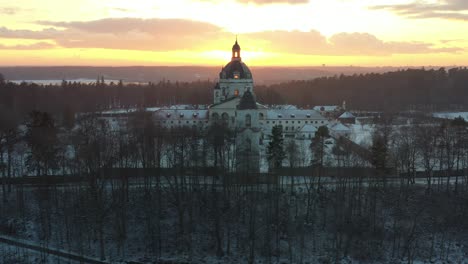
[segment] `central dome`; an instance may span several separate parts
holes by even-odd
[[[229,62],[222,70],[220,74],[220,79],[252,79],[252,75],[250,70],[247,66],[246,64],[239,60],[234,60],[230,62]]]
[[[252,79],[252,75],[250,70],[245,63],[243,63],[240,55],[241,49],[236,37],[236,41],[232,48],[232,57],[231,62],[230,62],[224,67],[220,73],[220,79]]]

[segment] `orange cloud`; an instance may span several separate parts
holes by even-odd
[[[56,46],[50,43],[46,42],[39,42],[35,43],[26,45],[6,45],[0,44],[0,50],[34,50],[49,49],[56,48]]]
[[[408,4],[386,5],[380,5],[372,6],[371,9],[378,10],[388,10],[397,14],[405,17],[419,19],[432,18],[436,18],[452,20],[468,21],[468,14],[466,13],[468,10],[468,1],[464,0],[446,0],[438,3],[426,3],[418,1],[413,2]]]
[[[223,40],[233,38],[232,34],[215,25],[209,23],[180,19],[149,19],[127,18],[115,18],[90,21],[60,22],[42,21],[37,23],[51,27],[40,31],[24,30],[11,30],[4,27],[0,27],[0,38],[51,40],[61,47],[68,48],[93,48],[131,50],[166,51],[187,50],[191,51],[212,50],[221,48],[216,45]],[[380,40],[376,36],[366,33],[340,33],[327,38],[318,31],[312,30],[308,32],[292,31],[269,31],[244,34],[243,38],[252,43],[257,43],[266,51],[290,54],[319,55],[330,55],[334,56],[353,55],[378,56],[398,54],[452,53],[462,51],[459,47],[435,47],[432,43],[407,41],[401,42]]]

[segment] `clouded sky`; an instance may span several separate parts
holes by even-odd
[[[230,57],[230,49],[237,33],[242,50],[242,58],[250,65],[298,66],[335,65],[378,66],[441,66],[468,65],[468,0],[462,0],[282,0],[70,0],[26,0],[10,1],[0,0],[0,65],[223,65]]]

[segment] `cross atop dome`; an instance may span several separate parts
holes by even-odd
[[[232,48],[232,61],[237,60],[241,60],[240,53],[241,49],[239,43],[238,45],[237,36],[236,34],[236,39],[235,43]]]

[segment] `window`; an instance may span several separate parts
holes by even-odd
[[[227,113],[223,113],[221,116],[223,123],[223,124],[227,125],[229,122],[229,115]]]
[[[237,96],[235,97],[239,96],[239,90],[236,89],[234,92],[234,96]]]
[[[289,121],[285,121],[286,125],[288,122]]]
[[[251,127],[251,115],[249,114],[248,113],[245,117],[245,126],[247,127]]]
[[[272,121],[272,122],[274,125],[276,121]]]
[[[267,124],[269,124],[269,121],[266,121]]]

